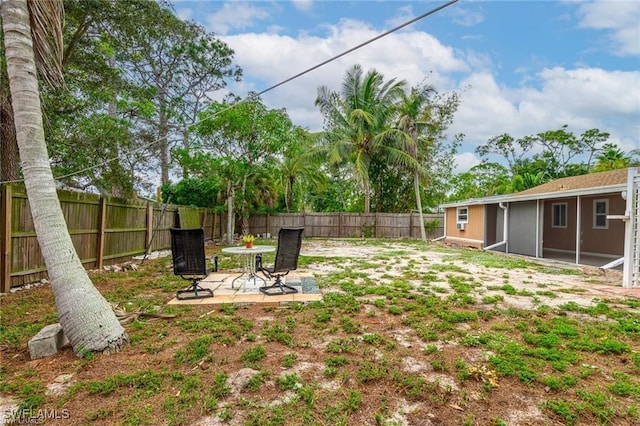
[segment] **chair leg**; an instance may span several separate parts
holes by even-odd
[[[273,295],[277,295],[298,293],[298,290],[293,287],[284,284],[282,280],[282,276],[278,275],[274,284],[269,286],[264,286],[259,288],[259,291],[264,294],[269,296]],[[278,290],[276,291],[269,291],[271,290]]]
[[[176,296],[178,300],[182,300],[197,299],[209,297],[214,297],[213,290],[206,288],[201,287],[198,280],[192,279],[192,284],[189,288],[182,290],[177,290]]]

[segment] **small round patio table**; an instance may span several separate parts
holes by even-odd
[[[222,248],[221,253],[233,255],[243,255],[243,269],[241,274],[232,281],[232,289],[236,281],[244,277],[245,277],[245,285],[252,280],[254,285],[257,285],[255,280],[261,280],[266,286],[266,280],[261,277],[257,276],[255,267],[257,254],[267,253],[276,251],[274,246],[256,245],[250,248],[242,247],[228,247]]]

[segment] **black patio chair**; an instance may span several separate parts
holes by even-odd
[[[211,272],[216,272],[218,268],[218,256],[212,258],[215,267],[207,269],[207,259],[205,255],[204,232],[202,228],[193,229],[171,228],[171,245],[173,264],[173,270],[175,275],[179,275],[183,279],[191,281],[191,286],[186,289],[177,291],[176,296],[179,300],[213,297],[213,290],[201,287],[198,283]]]
[[[275,283],[272,285],[260,287],[259,291],[266,295],[276,295],[297,293],[298,290],[290,286],[284,284],[282,278],[290,272],[297,269],[298,262],[302,241],[302,234],[305,228],[281,228],[278,235],[278,242],[275,260],[273,267],[263,267],[261,257],[257,258],[256,270],[261,272],[269,279],[275,278]]]

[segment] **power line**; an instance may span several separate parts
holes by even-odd
[[[298,78],[335,60],[388,35],[424,18],[459,1],[460,0],[452,0],[431,10],[408,21],[360,44],[337,55],[300,73],[293,76],[262,91],[257,94],[259,96],[288,82]]]
[[[401,29],[427,17],[459,1],[460,0],[451,0],[443,4],[403,23],[370,39],[301,72],[267,88],[257,93],[232,104],[221,110],[209,116],[197,120],[186,128],[190,128],[204,121],[211,119],[220,114],[230,109],[247,102],[253,97],[257,97],[313,71],[346,55],[378,40]],[[121,157],[114,157],[92,166],[84,168],[75,172],[55,177],[54,180],[59,180],[80,174],[106,165],[113,161],[117,160]],[[166,136],[149,143],[137,149],[128,152],[130,155],[161,142],[166,139]],[[22,180],[4,181],[0,182],[0,184],[22,182]]]

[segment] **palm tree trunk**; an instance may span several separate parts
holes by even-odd
[[[421,236],[422,241],[425,242],[427,241],[423,214],[421,200],[419,180],[419,175],[417,171],[414,174],[414,188],[416,200],[416,207],[418,211],[420,224]]]
[[[227,183],[227,239],[226,241],[229,246],[233,243],[234,230],[235,226],[234,219],[234,203],[235,191],[232,180],[230,178]]]
[[[286,197],[285,202],[287,213],[290,213],[292,209],[293,205],[294,190],[293,190],[295,182],[295,180],[292,176],[288,180],[288,184],[286,190]]]
[[[371,205],[370,188],[369,184],[366,180],[363,184],[364,198],[364,213],[366,214],[370,213],[370,203]]]
[[[91,282],[73,246],[59,202],[51,170],[45,141],[29,14],[26,0],[6,0],[0,5],[2,15],[7,67],[15,119],[17,140],[29,203],[38,241],[45,261],[55,299],[60,322],[65,333],[76,352],[90,351],[101,352],[118,350],[128,342],[128,338],[111,307]]]

